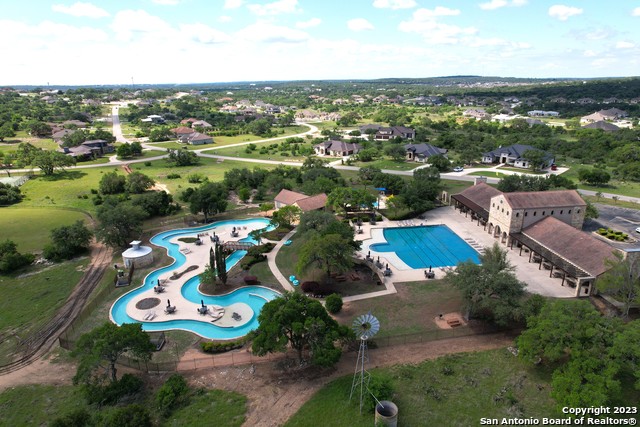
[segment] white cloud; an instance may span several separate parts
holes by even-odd
[[[226,34],[207,25],[199,23],[194,24],[186,24],[180,25],[180,29],[181,33],[192,40],[206,44],[224,43],[230,41],[231,37]]]
[[[237,35],[244,40],[251,42],[282,43],[298,43],[306,41],[309,37],[306,32],[282,26],[273,25],[266,22],[256,22],[256,23],[248,26],[238,32]]]
[[[492,10],[500,8],[508,5],[508,1],[506,0],[492,0],[489,2],[480,4],[479,7],[484,10]]]
[[[220,16],[219,16],[217,20],[222,23],[231,22],[232,20],[232,18],[230,16],[222,15]]]
[[[303,29],[314,27],[315,27],[321,24],[322,20],[318,18],[312,18],[311,20],[298,22],[295,24],[296,28]]]
[[[595,51],[591,50],[587,50],[582,54],[586,57],[593,57],[597,56],[597,53]]]
[[[235,9],[241,7],[243,3],[243,0],[225,0],[224,7],[224,9]]]
[[[361,31],[369,30],[373,30],[374,26],[367,20],[363,18],[354,18],[356,19],[352,19],[347,22],[347,26],[350,30],[358,32]]]
[[[152,2],[161,5],[176,5],[180,3],[180,0],[152,0]]]
[[[432,10],[426,9],[419,9],[414,12],[411,20],[401,22],[398,27],[400,31],[421,34],[427,42],[433,44],[456,44],[461,42],[461,37],[472,36],[478,32],[474,27],[461,27],[442,23],[437,21],[437,17],[448,16],[455,16],[460,14],[460,10],[447,8],[439,6]]]
[[[631,14],[633,15],[631,16],[640,16],[640,7],[637,7],[633,9]]]
[[[553,17],[561,21],[565,21],[572,16],[579,15],[583,13],[583,9],[575,7],[563,5],[554,5],[549,8],[548,12],[549,16]]]
[[[635,44],[631,42],[623,41],[618,41],[616,44],[616,48],[619,49],[627,49],[634,48],[635,46]]]
[[[78,17],[85,17],[96,18],[107,17],[111,15],[105,10],[90,3],[76,2],[71,6],[67,6],[60,4],[51,5],[53,11]]]
[[[286,13],[293,13],[298,11],[298,0],[277,0],[277,1],[263,5],[256,4],[252,4],[248,5],[249,10],[255,14],[260,16],[271,15],[276,15]]]
[[[441,16],[456,16],[461,13],[459,9],[450,9],[442,6],[438,6],[432,10],[423,8],[419,9],[413,13],[414,19],[422,20],[431,19]]]
[[[413,0],[374,0],[373,5],[376,8],[389,8],[393,10],[402,9],[414,8],[418,4]]]
[[[511,0],[510,2],[507,0],[492,0],[488,2],[479,4],[479,7],[484,10],[492,10],[508,6],[518,7],[526,5],[529,2],[526,0]]]
[[[156,16],[151,15],[143,10],[124,10],[118,12],[115,16],[111,26],[119,40],[128,40],[132,39],[134,34],[149,33],[167,34],[173,29],[167,22]]]

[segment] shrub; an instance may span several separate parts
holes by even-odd
[[[243,270],[247,270],[253,265],[260,262],[266,261],[267,258],[266,255],[258,254],[259,255],[250,256],[246,256],[242,259],[241,263],[241,267]]]
[[[114,410],[99,413],[97,422],[94,424],[100,427],[104,426],[133,427],[152,427],[152,422],[151,417],[147,409],[143,406],[139,404],[133,404],[121,408],[113,409]]]
[[[181,178],[181,175],[177,173],[169,173],[166,178],[169,179],[177,179]]]
[[[275,245],[275,244],[269,242],[267,243],[253,246],[248,249],[247,254],[249,256],[255,256],[261,254],[267,253],[271,251]]]
[[[237,340],[239,341],[223,342],[202,342],[200,343],[202,351],[206,353],[220,353],[240,348],[244,345],[245,341],[243,340]]]
[[[136,394],[142,390],[143,386],[143,382],[141,378],[128,373],[123,375],[120,379],[105,385],[101,385],[89,384],[85,386],[85,396],[89,404],[108,405],[115,405],[122,399]]]
[[[189,388],[185,379],[180,374],[174,374],[168,378],[166,382],[159,388],[155,398],[157,406],[163,416],[168,416],[173,410],[182,405],[185,404],[188,399],[188,394]]]
[[[90,425],[91,416],[87,410],[83,408],[75,410],[60,417],[56,418],[51,422],[50,427],[73,427]]]
[[[327,297],[325,305],[328,312],[332,314],[338,314],[341,310],[343,305],[343,301],[340,295],[335,292]]]
[[[303,292],[308,293],[314,293],[318,290],[319,286],[319,283],[314,281],[306,281],[301,284],[301,288]]]
[[[203,182],[206,178],[203,174],[198,173],[194,173],[187,176],[187,179],[189,183],[199,183]]]
[[[368,388],[369,393],[366,394],[365,407],[369,412],[374,412],[377,403],[375,398],[379,401],[392,399],[393,391],[393,387],[390,379],[386,377],[375,376],[371,376],[369,381]]]
[[[149,167],[153,164],[149,161],[145,161],[144,164],[145,166]]]

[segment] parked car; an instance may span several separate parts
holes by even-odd
[[[555,163],[551,165],[551,169],[552,171],[556,171],[557,170],[557,166]]]
[[[634,230],[639,233],[640,233],[640,227],[639,227]]]
[[[461,166],[457,166],[453,168],[453,171],[456,172],[461,172],[465,169]]]

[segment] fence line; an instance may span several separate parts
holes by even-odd
[[[234,367],[246,365],[264,363],[295,356],[295,352],[270,354],[263,356],[255,356],[247,349],[242,349],[235,351],[216,354],[202,354],[197,357],[183,358],[179,360],[161,362],[143,361],[125,356],[121,356],[118,360],[119,365],[140,371],[150,373],[195,371],[201,369],[234,366]],[[466,327],[419,332],[394,336],[378,337],[370,341],[369,345],[371,349],[429,342],[445,339],[479,335],[484,335],[502,332],[512,332],[518,329],[502,328],[489,325]],[[73,346],[75,339],[69,339],[60,337],[60,342],[63,347],[68,349]]]
[[[92,300],[86,305],[78,315],[67,327],[59,337],[59,343],[61,347],[68,350],[72,349],[81,331],[81,327],[84,322],[99,305],[103,304],[105,299],[113,292],[117,289],[117,288],[109,283],[101,289],[94,295]]]

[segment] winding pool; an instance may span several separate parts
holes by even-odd
[[[181,267],[187,260],[186,256],[180,252],[178,245],[170,242],[174,238],[184,236],[190,236],[196,233],[213,231],[222,226],[230,226],[265,225],[257,228],[272,228],[268,219],[257,219],[220,221],[200,227],[169,230],[155,235],[149,241],[155,245],[165,248],[169,256],[175,260],[172,264],[153,271],[146,276],[142,286],[125,294],[115,301],[110,310],[110,317],[113,322],[119,325],[126,323],[141,323],[144,331],[186,330],[206,338],[224,340],[235,339],[243,336],[258,327],[257,316],[266,302],[278,297],[279,293],[271,289],[259,286],[249,286],[240,288],[228,294],[215,296],[206,296],[198,291],[199,277],[195,276],[186,281],[182,286],[181,291],[183,298],[195,304],[200,304],[201,300],[208,305],[228,306],[234,303],[242,302],[250,306],[254,313],[250,321],[238,327],[223,327],[213,324],[209,320],[203,321],[188,319],[175,319],[164,321],[144,322],[131,318],[127,313],[126,308],[137,296],[153,288],[163,274]],[[234,251],[226,260],[227,270],[231,269],[245,255],[247,251]],[[248,237],[240,241],[256,243]],[[178,311],[174,316],[179,317]]]

